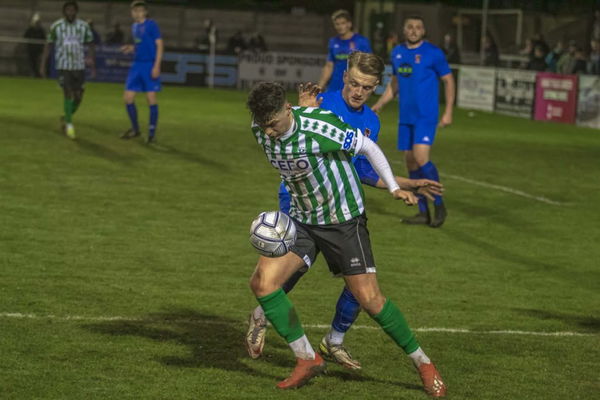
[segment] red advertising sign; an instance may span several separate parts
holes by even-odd
[[[535,119],[545,121],[553,121],[565,123],[574,123],[576,116],[577,92],[577,75],[566,75],[543,72],[539,72],[537,78],[535,104]]]

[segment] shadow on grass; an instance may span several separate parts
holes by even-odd
[[[204,157],[198,154],[179,149],[170,145],[158,142],[148,146],[143,140],[138,143],[148,149],[155,152],[177,157],[183,160],[199,164],[208,167],[213,168],[225,173],[229,172],[230,166],[224,163],[219,162],[209,158]]]
[[[134,336],[153,340],[157,342],[171,342],[189,347],[189,356],[161,356],[156,359],[166,366],[177,368],[216,368],[228,371],[241,372],[253,376],[271,379],[277,381],[285,376],[271,375],[250,367],[246,363],[266,363],[291,370],[294,364],[294,359],[287,345],[280,338],[274,338],[274,332],[270,332],[263,357],[253,362],[249,357],[243,344],[247,326],[244,322],[217,315],[206,314],[187,309],[178,309],[167,312],[150,314],[140,319],[108,321],[82,325],[83,328],[94,333],[115,336]],[[330,364],[327,376],[347,381],[362,382],[374,382],[389,385],[393,385],[412,390],[423,390],[417,385],[383,380],[363,375],[359,372],[340,370],[340,367]]]
[[[476,247],[483,251],[495,259],[500,260],[519,265],[531,270],[550,271],[559,270],[562,268],[558,265],[544,262],[532,257],[526,256],[484,241],[474,236],[468,234],[463,231],[445,228],[441,228],[441,232],[443,232],[452,240],[464,243],[470,246]]]
[[[97,157],[103,158],[109,161],[117,162],[126,165],[130,165],[135,162],[136,156],[131,154],[122,154],[107,147],[94,142],[90,141],[85,138],[78,136],[74,142],[79,146],[79,148],[85,152]],[[70,139],[65,138],[66,141]]]
[[[570,314],[532,309],[526,309],[514,308],[514,310],[525,315],[544,320],[552,319],[553,320],[559,320],[567,323],[570,325],[575,325],[586,330],[587,332],[594,333],[600,332],[600,318],[589,316],[574,315]]]
[[[220,316],[205,314],[193,310],[180,309],[167,312],[150,314],[142,318],[134,320],[120,320],[82,325],[86,329],[95,333],[117,336],[135,336],[154,340],[158,342],[172,342],[189,347],[189,356],[163,356],[156,360],[167,366],[179,368],[218,368],[224,370],[242,372],[254,376],[266,377],[272,379],[279,378],[248,367],[243,361],[250,361],[243,342],[247,326],[239,321]],[[277,360],[283,363],[285,360]]]

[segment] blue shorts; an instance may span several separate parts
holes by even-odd
[[[415,144],[423,144],[431,146],[434,142],[437,128],[437,122],[433,121],[419,121],[413,124],[406,124],[400,123],[398,130],[398,141],[397,146],[398,150],[405,151],[411,150]]]
[[[160,78],[153,79],[151,74],[154,63],[151,61],[145,62],[136,61],[132,65],[129,71],[126,83],[126,91],[143,92],[157,92],[161,90]]]
[[[360,181],[364,184],[375,187],[377,182],[380,178],[370,163],[367,159],[362,157],[357,157],[353,162],[354,165],[359,177]]]

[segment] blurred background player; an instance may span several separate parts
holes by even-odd
[[[126,53],[134,52],[134,61],[131,67],[127,78],[124,99],[128,115],[131,122],[131,128],[122,134],[120,138],[127,139],[139,136],[140,132],[137,116],[137,111],[134,101],[137,92],[145,92],[150,111],[148,136],[146,142],[150,143],[154,142],[158,119],[157,92],[161,91],[160,74],[164,47],[159,28],[155,21],[147,18],[148,10],[145,1],[132,1],[131,6],[131,15],[134,22],[132,26],[132,37],[135,45],[124,45],[121,50]]]
[[[331,18],[337,35],[329,40],[327,61],[322,71],[318,86],[322,88],[327,88],[328,91],[332,91],[341,90],[343,86],[343,74],[347,67],[347,61],[349,54],[355,51],[360,51],[368,53],[372,53],[371,45],[368,38],[352,31],[352,19],[350,13],[345,10],[338,10],[332,14]]]
[[[62,130],[71,140],[76,138],[75,129],[72,122],[73,115],[78,109],[83,97],[85,77],[85,62],[84,45],[89,43],[89,58],[91,62],[92,78],[95,74],[95,65],[93,61],[95,57],[95,50],[92,33],[87,23],[77,18],[78,6],[75,1],[68,1],[63,4],[62,10],[64,17],[54,22],[51,26],[43,52],[39,72],[42,77],[46,77],[46,63],[50,49],[50,45],[54,46],[55,67],[57,71],[59,83],[63,90],[64,98],[64,116],[60,117]]]
[[[344,72],[344,85],[342,90],[326,93],[318,96],[319,101],[315,101],[314,93],[309,103],[299,102],[301,106],[315,106],[320,104],[320,108],[330,111],[352,127],[361,131],[375,143],[381,126],[378,116],[365,104],[381,80],[385,66],[383,60],[374,54],[355,52],[348,57],[348,70]],[[354,359],[343,345],[344,335],[357,318],[360,310],[360,304],[345,286],[336,306],[336,311],[329,334],[324,336],[318,349],[325,358],[351,369],[361,369],[360,363]],[[266,319],[262,309],[259,305],[250,315],[249,329],[246,338],[246,345],[251,357],[256,358],[261,354],[264,344],[266,329]],[[359,178],[363,184],[384,189],[388,188],[364,155],[359,155],[353,158],[353,163]],[[412,180],[397,176],[394,178],[402,190],[418,190],[431,198],[435,194],[441,194],[441,184],[428,180]],[[290,195],[282,182],[279,194],[281,212],[289,213],[291,202]],[[295,273],[282,287],[287,294],[309,268],[305,267]],[[305,84],[301,89],[310,91],[314,89]]]
[[[434,45],[424,40],[425,30],[423,19],[418,16],[410,16],[404,22],[404,34],[406,43],[396,46],[391,55],[391,61],[393,68],[393,75],[384,93],[373,107],[373,111],[378,112],[399,92],[399,112],[398,149],[404,151],[406,163],[410,178],[416,179],[422,178],[439,181],[438,169],[430,160],[430,149],[434,142],[437,128],[451,125],[455,93],[455,82],[443,51]],[[445,221],[447,214],[442,197],[436,195],[434,201],[434,216],[431,217],[426,197],[421,196],[419,202],[419,212],[416,216],[402,220],[408,224],[427,224],[432,227],[440,227]],[[445,83],[445,111],[438,123],[439,109],[439,78]]]

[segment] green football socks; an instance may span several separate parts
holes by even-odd
[[[288,344],[304,336],[304,332],[297,314],[293,305],[285,293],[281,288],[266,296],[257,298],[264,311],[266,318],[273,326],[279,335],[285,339]]]
[[[65,122],[70,124],[71,122],[72,124],[72,117],[75,107],[74,100],[65,98],[64,101],[64,106]]]
[[[415,352],[419,348],[419,344],[414,334],[410,329],[406,320],[400,310],[388,299],[387,299],[381,311],[372,317],[393,340],[408,354]]]

